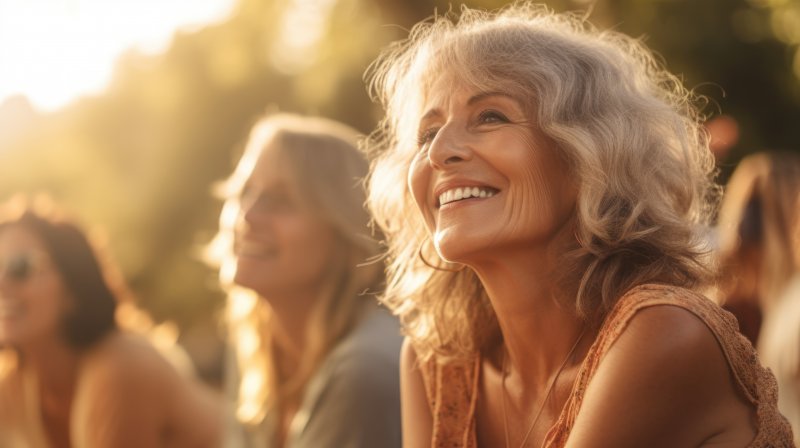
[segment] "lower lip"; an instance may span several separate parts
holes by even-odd
[[[440,210],[448,209],[447,210],[461,207],[465,206],[469,206],[471,204],[476,204],[489,199],[496,197],[497,193],[491,197],[479,198],[472,198],[450,202],[439,207]]]

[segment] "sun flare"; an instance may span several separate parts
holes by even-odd
[[[225,19],[233,10],[236,0],[24,0],[0,0],[0,104],[8,96],[23,94],[38,108],[44,110],[56,110],[82,95],[99,92],[109,83],[116,58],[124,51],[132,48],[152,55],[165,50],[176,31],[196,28]]]

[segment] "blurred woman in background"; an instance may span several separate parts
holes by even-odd
[[[18,202],[6,205],[0,218],[0,446],[19,448],[71,447],[78,448],[219,447],[221,427],[221,414],[211,396],[197,384],[185,378],[153,346],[145,337],[121,330],[114,317],[123,288],[118,276],[113,278],[81,229],[49,207],[20,206]]]
[[[737,316],[743,333],[757,346],[759,355],[766,366],[772,369],[778,381],[779,408],[792,424],[796,442],[800,442],[800,343],[800,154],[786,152],[756,153],[743,159],[737,167],[727,185],[720,210],[718,226],[719,244],[719,261],[721,269],[720,302]]]
[[[236,368],[228,376],[236,398],[236,415],[244,430],[238,437],[233,431],[230,446],[309,448],[326,447],[396,447],[400,445],[400,423],[398,361],[401,341],[397,320],[378,305],[374,295],[381,290],[384,281],[383,264],[374,260],[381,250],[370,234],[362,180],[369,166],[356,147],[356,133],[345,126],[325,119],[279,114],[264,118],[253,127],[245,152],[223,191],[227,198],[221,216],[221,229],[211,248],[213,257],[221,261],[221,281],[230,287],[228,316]]]

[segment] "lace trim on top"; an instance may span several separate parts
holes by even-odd
[[[620,299],[606,318],[596,339],[589,350],[580,368],[572,390],[559,417],[548,432],[543,443],[544,448],[559,448],[565,445],[580,409],[588,385],[606,354],[635,314],[643,308],[659,305],[672,305],[688,310],[700,318],[710,329],[720,344],[740,391],[756,409],[757,420],[757,435],[748,447],[753,448],[780,447],[794,447],[789,423],[777,410],[777,384],[773,375],[760,364],[754,348],[739,332],[735,317],[700,294],[675,286],[648,284],[633,288]],[[477,354],[469,362],[441,364],[434,358],[420,366],[433,418],[432,448],[476,448],[475,414],[481,359]]]

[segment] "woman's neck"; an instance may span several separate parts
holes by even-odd
[[[29,343],[20,349],[24,371],[32,375],[38,390],[38,398],[39,414],[48,439],[54,446],[71,447],[70,425],[72,405],[77,381],[80,359],[80,354],[57,336],[53,336]]]
[[[541,389],[559,367],[584,330],[585,324],[570,305],[560,297],[554,268],[559,262],[550,250],[543,249],[507,252],[493,261],[479,264],[474,267],[488,295],[498,320],[504,342],[493,349],[493,359],[501,359],[501,352],[506,358],[506,366],[510,371],[518,373],[528,388]],[[582,350],[578,347],[578,355]]]
[[[294,294],[290,297],[285,296],[280,298],[271,297],[265,300],[270,304],[272,315],[270,322],[271,341],[277,369],[281,378],[294,372],[307,348],[307,331],[310,318],[319,296],[318,292],[304,294]]]
[[[26,369],[34,373],[43,394],[47,393],[56,396],[71,395],[75,382],[80,359],[79,353],[59,337],[54,336],[30,342],[20,348],[22,359]]]

